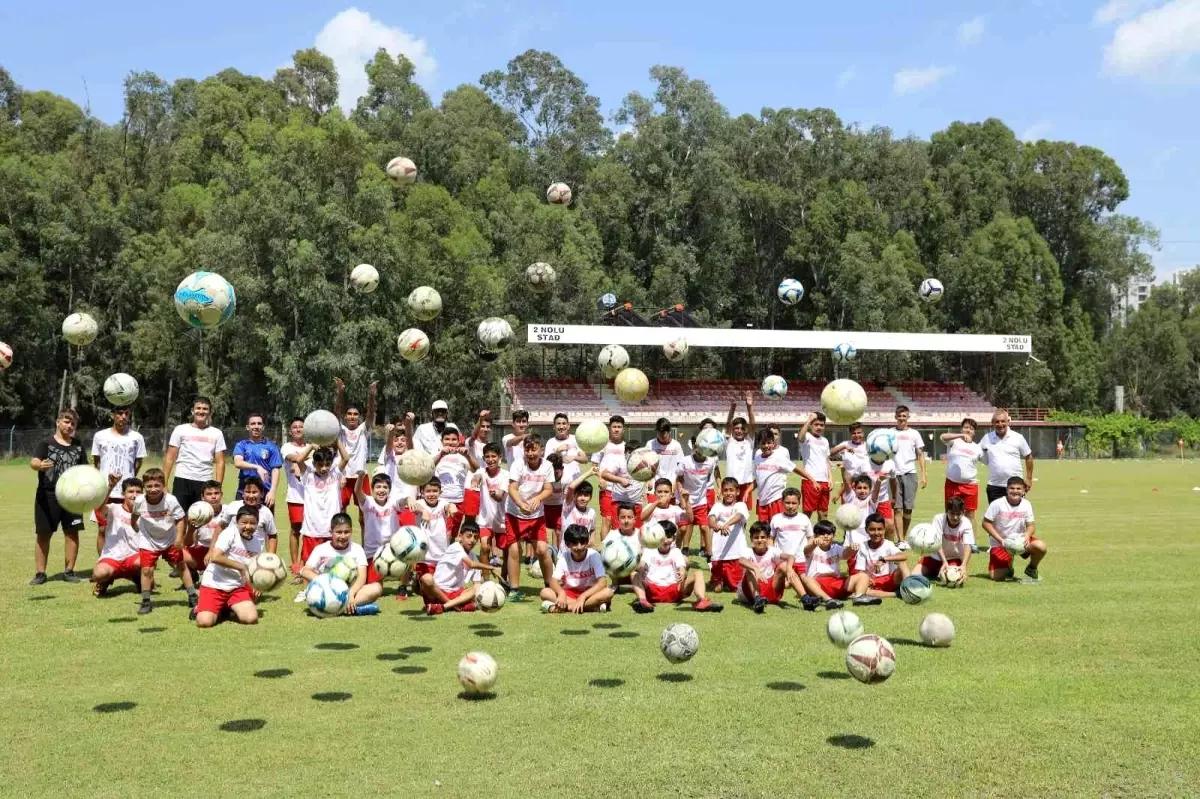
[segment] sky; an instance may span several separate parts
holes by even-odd
[[[418,68],[418,79],[433,97],[478,77],[529,48],[552,51],[589,85],[609,115],[630,91],[650,92],[649,69],[658,63],[684,68],[691,77],[705,80],[731,114],[756,113],[766,107],[831,107],[845,122],[886,125],[900,135],[927,136],[953,122],[1000,118],[1024,139],[1061,139],[1098,147],[1115,159],[1130,180],[1131,198],[1118,211],[1140,217],[1159,228],[1163,245],[1153,256],[1160,281],[1175,270],[1200,264],[1200,216],[1192,191],[1200,182],[1200,152],[1192,145],[1200,122],[1200,0],[1013,0],[903,3],[758,0],[744,5],[697,0],[611,0],[597,4],[570,0],[394,0],[390,2],[298,0],[210,0],[202,5],[134,1],[112,4],[66,1],[0,4],[0,61],[22,86],[66,95],[109,123],[121,118],[123,78],[129,71],[151,71],[166,79],[209,76],[227,67],[269,78],[298,49],[315,46],[334,58],[341,76],[341,104],[350,108],[367,83],[361,67],[379,46],[407,55]]]

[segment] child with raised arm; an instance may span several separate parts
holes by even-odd
[[[700,530],[700,554],[704,557],[710,557],[710,531],[708,517],[709,508],[715,503],[715,496],[710,497],[709,486],[720,477],[719,460],[715,457],[706,457],[698,450],[693,449],[691,454],[680,459],[675,480],[677,493],[680,497],[681,504],[685,504],[692,513],[692,521],[681,528],[680,547],[685,558],[690,555],[690,542],[693,527],[698,526]]]
[[[758,521],[768,522],[772,516],[782,511],[782,495],[791,474],[796,474],[806,481],[811,482],[815,479],[804,467],[794,463],[786,449],[780,446],[777,437],[770,429],[762,429],[756,435],[755,442],[759,451],[754,457],[754,463],[757,498],[756,510]]]
[[[207,557],[208,563],[202,576],[195,618],[197,628],[211,628],[220,621],[223,611],[228,609],[234,620],[241,624],[256,624],[259,618],[256,603],[259,594],[251,587],[248,566],[254,556],[263,551],[264,538],[258,533],[259,515],[257,508],[244,505],[237,510],[234,522],[217,536]]]
[[[451,536],[456,534],[463,515],[460,508],[463,504],[468,481],[478,467],[468,448],[464,446],[458,428],[448,423],[441,435],[442,448],[436,456],[434,476],[439,480],[441,487],[441,498],[455,506],[457,510],[452,517],[448,518],[447,523]]]
[[[733,477],[738,485],[738,500],[749,507],[755,481],[753,436],[755,435],[755,422],[753,400],[753,395],[747,391],[745,398],[748,419],[735,415],[737,408],[737,400],[731,400],[725,429],[727,438],[726,451],[726,476]]]
[[[1027,485],[1021,476],[1013,476],[1007,480],[1005,496],[998,498],[989,505],[984,515],[983,528],[990,538],[991,548],[989,555],[989,575],[993,581],[1005,581],[1014,575],[1012,555],[1004,546],[1004,540],[1011,535],[1022,535],[1025,540],[1025,547],[1019,556],[1030,561],[1024,572],[1025,576],[1033,581],[1040,581],[1038,566],[1047,553],[1046,543],[1036,536],[1035,518],[1032,506],[1025,497]]]
[[[899,585],[910,573],[906,560],[906,554],[885,538],[885,520],[877,513],[872,513],[866,519],[866,531],[868,539],[865,544],[850,544],[844,549],[855,557],[855,572],[849,579],[848,587],[854,598],[854,605],[880,604],[880,598],[898,596]]]
[[[664,478],[657,478],[654,485],[653,504],[646,505],[641,511],[641,518],[643,525],[647,521],[670,522],[677,529],[684,525],[690,525],[693,517],[690,507],[686,504],[680,505],[673,504],[674,494],[672,481]]]
[[[701,612],[720,612],[724,607],[706,598],[704,575],[700,570],[689,570],[686,558],[676,546],[677,527],[669,522],[663,522],[665,538],[656,549],[644,549],[637,569],[630,578],[636,598],[632,605],[634,612],[641,614],[653,612],[656,603],[670,603],[678,605],[691,596],[695,597],[694,610]]]
[[[849,488],[842,498],[843,505],[857,508],[860,512],[860,524],[855,528],[845,530],[843,544],[847,546],[851,544],[861,545],[867,543],[866,522],[867,518],[878,511],[878,498],[880,490],[880,480],[873,481],[868,474],[860,474],[852,477]],[[886,518],[885,520],[885,536],[886,534]]]
[[[869,472],[873,465],[868,456],[865,440],[865,427],[860,423],[855,423],[849,426],[850,439],[835,446],[830,450],[830,458],[840,456],[841,485],[837,492],[837,497],[843,495],[850,484],[851,478],[855,475]]]
[[[809,515],[816,513],[818,520],[825,518],[829,510],[831,483],[830,443],[824,435],[826,424],[826,416],[820,412],[813,412],[803,424],[797,436],[800,446],[800,453],[804,469],[811,477],[802,483],[803,513]]]
[[[971,521],[965,515],[965,505],[961,496],[956,496],[945,502],[945,512],[934,517],[932,525],[941,535],[941,544],[938,551],[924,556],[918,563],[918,569],[928,580],[944,579],[946,567],[950,565],[960,566],[963,571],[963,586],[967,579],[967,568],[975,543]]]
[[[288,423],[288,440],[279,448],[283,461],[283,472],[287,482],[286,503],[290,532],[288,546],[288,552],[293,574],[297,574],[302,563],[300,552],[301,531],[304,517],[304,493],[295,459],[302,455],[307,449],[304,437],[304,418],[294,416]]]
[[[131,515],[131,524],[137,530],[140,561],[142,598],[137,614],[144,615],[153,611],[151,594],[154,583],[154,572],[159,558],[164,557],[172,566],[183,566],[183,556],[185,511],[174,496],[165,492],[166,477],[161,469],[152,468],[145,471],[142,478],[145,492],[135,498]],[[189,609],[196,607],[198,599],[191,572],[181,567],[180,573],[188,598]]]
[[[472,557],[471,552],[478,540],[479,530],[477,523],[468,520],[463,522],[456,538],[441,556],[434,572],[423,574],[420,579],[419,588],[426,604],[425,609],[427,616],[440,615],[446,611],[471,612],[475,610],[476,581],[480,580],[480,573],[497,570],[490,564],[478,561]]]
[[[772,545],[770,535],[770,524],[760,521],[752,525],[750,531],[750,550],[739,560],[743,570],[743,577],[738,589],[738,599],[759,614],[764,613],[767,603],[782,604],[785,587],[790,585],[799,597],[806,593],[798,577],[790,568],[781,568],[783,564],[778,548]]]
[[[609,585],[603,560],[597,551],[589,547],[590,534],[583,526],[571,525],[564,530],[565,549],[560,554],[551,574],[549,586],[543,588],[540,594],[542,601],[551,603],[546,610],[551,613],[582,613],[592,611],[606,612],[614,594]]]
[[[222,502],[222,484],[214,480],[204,482],[201,501],[206,502],[213,510],[213,514],[208,522],[197,527],[185,518],[185,538],[183,551],[183,563],[193,574],[193,580],[197,579],[205,569],[207,564],[207,556],[213,540],[230,524],[236,514],[236,510],[227,518],[223,517],[224,506]],[[193,607],[191,617],[193,621],[197,611]]]
[[[349,589],[344,615],[366,615],[379,611],[373,603],[382,595],[382,584],[368,582],[368,562],[363,548],[352,540],[352,522],[350,516],[343,512],[337,512],[330,521],[331,534],[329,540],[313,549],[300,574],[305,580],[310,581],[326,571],[335,560],[344,559],[356,566],[357,574]]]
[[[805,546],[806,569],[800,580],[808,596],[814,597],[824,604],[826,610],[837,610],[843,606],[843,600],[850,596],[847,577],[842,576],[841,563],[847,558],[844,548],[834,542],[836,526],[828,520],[823,520],[814,525],[812,537]],[[803,601],[804,610],[815,611],[818,603],[810,601]]]
[[[749,510],[740,499],[741,488],[736,478],[727,476],[721,483],[721,499],[709,510],[709,521],[713,539],[709,591],[716,593],[725,590],[735,592],[742,581],[743,571],[739,562],[748,548],[744,539],[745,526],[749,518]]]
[[[94,567],[91,579],[94,584],[93,593],[96,597],[104,596],[112,583],[118,579],[128,579],[140,588],[140,555],[137,545],[137,535],[131,516],[135,501],[143,489],[143,482],[134,476],[121,481],[123,499],[120,504],[106,503],[97,509],[97,514],[103,514],[106,524],[99,529],[101,538],[98,554],[98,561]],[[119,477],[117,473],[109,473],[109,483],[114,486]]]

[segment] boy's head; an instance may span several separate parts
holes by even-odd
[[[822,437],[827,423],[825,415],[821,412],[815,412],[812,416],[809,426],[809,432],[816,437]]]
[[[304,419],[301,417],[293,417],[289,422],[288,429],[290,438],[294,441],[299,441],[303,439],[304,433]]]
[[[555,481],[561,480],[564,468],[562,457],[560,453],[556,452],[546,457],[546,459],[551,465],[553,472]]]
[[[209,422],[211,418],[211,414],[212,404],[209,398],[202,396],[198,396],[193,401],[191,410],[193,424],[200,427],[206,426]]]
[[[977,422],[972,418],[968,417],[963,419],[960,425],[961,432],[965,435],[968,440],[972,441],[977,429]]]
[[[859,423],[853,423],[849,429],[851,441],[856,444],[862,444],[865,440],[865,433],[863,425]]]
[[[566,413],[556,413],[553,419],[553,427],[556,438],[563,440],[567,438],[570,432],[570,422]]]
[[[610,417],[608,424],[610,441],[614,443],[618,443],[622,441],[625,422],[624,418],[618,415],[614,415]]]
[[[485,466],[492,469],[498,466],[503,455],[501,447],[498,443],[490,442],[483,447],[483,457]]]
[[[836,530],[834,523],[828,520],[822,520],[813,525],[813,537],[816,545],[825,551],[829,550],[833,543],[834,537]]]
[[[512,412],[512,426],[515,433],[520,434],[524,433],[527,429],[529,424],[529,413],[525,410],[516,410]]]
[[[65,438],[71,438],[76,430],[78,423],[78,417],[76,413],[73,409],[67,408],[59,411],[56,420],[56,428],[58,433]]]
[[[698,428],[698,432],[710,428],[716,428],[716,422],[712,417],[707,417],[700,421]]]
[[[128,426],[131,412],[128,406],[113,408],[110,412],[113,427],[123,432]]]
[[[958,527],[965,512],[965,504],[962,497],[956,496],[945,502],[945,511],[947,524],[951,527]]]
[[[871,479],[869,475],[865,474],[857,474],[852,479],[852,489],[856,497],[860,500],[864,500],[869,496],[871,489]]]
[[[535,467],[541,462],[543,446],[540,435],[534,433],[526,436],[523,446],[526,464],[531,467]]]
[[[672,426],[670,421],[665,417],[661,417],[656,422],[655,426],[656,438],[660,443],[665,444],[671,442],[672,432]]]
[[[470,552],[474,547],[478,541],[480,529],[477,523],[470,520],[466,520],[462,522],[457,535],[457,539],[465,552]]]
[[[665,536],[657,549],[664,554],[668,553],[675,544],[676,539],[678,532],[678,528],[675,523],[668,521],[659,522]]]
[[[865,520],[865,526],[871,548],[878,547],[884,539],[886,524],[884,517],[878,513],[870,513]]]
[[[245,540],[253,538],[259,522],[259,515],[256,509],[243,505],[238,511],[235,518],[235,522],[237,526],[240,537]]]
[[[772,423],[768,425],[767,429],[770,431],[777,443],[782,440],[782,428],[777,424]]]
[[[898,428],[903,430],[907,428],[910,414],[909,408],[904,405],[898,405],[895,411],[895,418]]]
[[[763,457],[769,457],[774,451],[777,444],[777,440],[773,431],[769,428],[764,428],[757,431],[755,438],[755,447],[761,450]]]
[[[344,420],[347,427],[351,429],[356,429],[361,421],[361,411],[356,405],[348,405],[344,412]]]
[[[340,512],[333,515],[331,519],[331,541],[332,545],[335,549],[342,550],[348,548],[351,542],[352,530],[352,524],[351,517],[344,512]]]
[[[744,439],[747,431],[747,427],[748,423],[746,419],[742,417],[735,417],[732,421],[731,431],[733,438],[740,441]]]
[[[160,468],[152,468],[144,471],[142,477],[144,489],[147,499],[151,504],[155,504],[160,501],[165,492],[165,474]]]
[[[215,480],[207,480],[202,487],[202,500],[210,504],[216,510],[220,510],[222,502],[223,488],[221,483]]]
[[[590,504],[593,496],[593,489],[590,483],[585,481],[577,486],[574,491],[574,500],[576,508],[580,511],[585,511]]]
[[[486,441],[490,438],[493,425],[490,416],[484,416],[479,419],[476,426],[476,438],[481,441]]]
[[[263,414],[255,412],[247,416],[246,429],[252,440],[257,441],[262,438],[265,428],[265,418]]]
[[[673,496],[673,487],[671,482],[664,478],[659,478],[654,483],[654,491],[657,503],[661,507],[668,507],[671,503]]]
[[[143,492],[143,484],[142,480],[136,477],[129,477],[122,481],[122,493],[125,505],[127,506],[127,510],[131,508],[133,503],[137,496]]]
[[[374,474],[371,482],[372,490],[372,495],[378,504],[386,503],[391,491],[391,478],[385,473]]]
[[[319,475],[324,476],[331,470],[333,463],[334,453],[332,449],[328,447],[319,447],[312,454],[313,469]]]
[[[451,424],[447,424],[441,434],[441,441],[443,448],[447,448],[454,449],[458,448],[460,441],[460,433],[458,428]]]
[[[422,496],[428,506],[436,506],[439,500],[442,486],[440,480],[436,477],[431,477],[429,481],[422,486]]]
[[[766,552],[770,544],[770,526],[768,522],[757,521],[750,527],[750,537],[751,547],[755,554],[760,555]]]
[[[622,502],[617,505],[617,515],[618,527],[622,533],[628,534],[635,528],[636,514],[636,508],[632,503]]]
[[[795,516],[800,512],[802,505],[802,499],[800,490],[794,487],[789,487],[784,489],[782,496],[782,501],[784,509],[784,513],[789,516]]]
[[[1027,487],[1023,478],[1019,476],[1013,476],[1008,479],[1006,485],[1006,494],[1008,502],[1012,505],[1016,505],[1020,503],[1025,494]]]
[[[256,475],[246,478],[242,488],[242,499],[245,504],[251,506],[259,506],[262,502],[266,493],[265,485],[261,479]]]
[[[724,477],[721,483],[721,499],[724,504],[731,505],[736,502],[740,488],[737,480],[732,477]]]
[[[573,558],[577,561],[582,561],[586,556],[590,538],[590,534],[587,528],[581,525],[573,524],[564,529],[563,539]]]

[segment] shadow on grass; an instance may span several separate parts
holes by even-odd
[[[275,669],[265,669],[254,673],[254,677],[265,679],[276,679],[289,676],[293,673],[290,669],[284,668],[279,668]]]
[[[222,723],[219,727],[220,731],[243,733],[261,730],[268,723],[263,719],[239,719],[237,720],[232,720]]]
[[[629,639],[639,637],[640,633],[632,631],[617,631],[609,634],[609,638],[622,639]]]
[[[494,692],[470,693],[463,691],[458,693],[457,697],[465,701],[478,702],[494,700],[498,697]]]
[[[419,674],[427,672],[427,667],[413,665],[411,666],[399,666],[392,669],[393,672],[398,674],[405,675]]]
[[[358,644],[341,642],[328,642],[314,645],[315,649],[326,651],[348,651],[360,648]]]
[[[131,623],[137,621],[136,617],[117,617],[117,618],[108,619],[108,623]]]
[[[614,688],[619,687],[625,684],[624,679],[612,678],[596,678],[588,681],[588,685],[592,687],[603,688]]]
[[[593,629],[602,630],[608,630],[619,629],[623,626],[617,623],[607,622],[600,623],[592,624]]]
[[[467,626],[467,629],[476,630],[487,630],[496,628],[496,625],[492,623],[483,622],[472,624]]]
[[[152,599],[154,609],[170,607],[188,607],[188,602],[185,600],[168,600]]]
[[[312,695],[311,699],[322,702],[342,702],[347,701],[352,698],[352,694],[347,692],[320,692]]]
[[[908,638],[892,638],[890,637],[886,639],[894,646],[926,648],[934,648],[921,641]]]
[[[145,628],[139,628],[138,631],[140,633],[158,633],[166,631],[167,627],[147,627]]]
[[[425,622],[432,621],[436,618],[434,616],[426,615],[422,611],[422,615],[414,616],[409,616],[409,621],[418,622]]]
[[[99,704],[92,708],[93,711],[99,713],[111,713],[128,711],[136,707],[136,703],[131,701],[114,702]]]
[[[848,680],[852,678],[848,673],[832,671],[823,671],[816,674],[818,678],[829,680]]]
[[[771,690],[785,692],[796,692],[804,690],[805,686],[800,683],[792,681],[777,681],[767,683],[766,687]]]
[[[385,662],[396,661],[407,659],[408,655],[398,652],[392,653],[383,653],[376,655],[376,660]]]
[[[833,735],[826,739],[828,744],[841,748],[854,750],[857,749],[867,749],[875,746],[875,741],[867,737],[851,734]]]
[[[474,633],[477,637],[492,638],[500,637],[504,635],[503,631],[491,629],[484,629],[482,630],[478,630]]]
[[[54,595],[38,595],[40,596],[29,597],[26,601],[36,602],[52,600],[56,598]]]
[[[404,610],[399,612],[399,615],[410,617],[424,617],[426,612],[422,609],[414,609],[412,610]]]
[[[402,647],[399,651],[406,654],[420,654],[427,653],[432,651],[432,647],[421,645],[411,645],[413,646]]]
[[[680,672],[665,672],[656,675],[656,679],[661,682],[672,683],[683,683],[692,681],[694,679],[693,675]]]
[[[560,634],[566,636],[581,636],[590,634],[591,630],[583,629],[568,628],[560,631]]]

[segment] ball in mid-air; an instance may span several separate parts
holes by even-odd
[[[598,306],[603,310],[611,310],[616,307],[618,301],[616,295],[610,292],[602,295],[601,296],[598,301]]]
[[[799,280],[790,278],[782,281],[777,288],[777,295],[780,301],[788,305],[795,305],[801,301],[805,292],[803,285]]]
[[[282,560],[277,554],[269,552],[261,552],[253,557],[247,567],[252,585],[260,592],[265,592],[273,590],[282,584],[287,577],[288,571]]]
[[[433,456],[419,450],[411,449],[406,451],[396,458],[396,473],[398,478],[406,484],[420,487],[428,483],[434,472],[436,466]]]
[[[617,533],[608,537],[603,544],[601,550],[601,555],[607,571],[611,575],[617,578],[623,577],[631,573],[639,562],[639,553],[636,547],[624,535]]]
[[[424,530],[415,526],[407,525],[396,531],[389,540],[388,546],[397,558],[403,562],[410,565],[423,560],[428,550],[428,537]]]
[[[847,379],[839,379],[831,382],[823,389],[820,400],[822,408],[828,419],[835,424],[847,425],[858,421],[866,410],[868,399],[865,391],[857,382]]]
[[[3,342],[0,342],[0,371],[5,370],[11,366],[13,361],[13,350],[9,345]]]
[[[831,642],[842,649],[847,648],[852,641],[864,633],[864,627],[859,617],[855,613],[848,611],[838,611],[830,616],[827,623],[827,634]]]
[[[83,514],[96,508],[106,501],[109,493],[109,486],[106,477],[97,469],[90,465],[81,464],[69,468],[60,475],[55,485],[55,496],[60,506],[65,510],[74,514]]]
[[[936,551],[940,548],[942,541],[941,533],[930,523],[919,523],[911,527],[906,537],[906,542],[916,552],[922,554],[928,554]]]
[[[430,341],[428,337],[422,330],[415,328],[407,328],[399,335],[397,341],[397,346],[400,356],[407,361],[416,362],[423,360],[428,354],[430,346]]]
[[[786,396],[788,389],[788,385],[786,380],[782,376],[776,375],[769,375],[763,379],[761,386],[762,393],[768,400],[777,401],[782,399]]]
[[[214,515],[214,510],[209,502],[201,500],[191,504],[187,510],[186,515],[187,520],[190,525],[195,528],[201,527],[209,523],[212,519]]]
[[[557,272],[550,263],[536,262],[527,267],[525,273],[526,282],[533,291],[541,293],[549,291],[554,285],[557,279]]]
[[[103,392],[107,400],[114,406],[119,408],[128,406],[133,404],[139,396],[140,390],[137,380],[127,373],[119,372],[111,375],[106,379],[103,385]]]
[[[639,449],[630,454],[627,460],[627,468],[631,478],[640,482],[650,480],[655,474],[658,468],[660,460],[658,454],[648,449]]]
[[[601,349],[598,356],[598,363],[606,378],[613,379],[624,369],[628,366],[630,359],[627,351],[622,345],[610,344]]]
[[[395,157],[388,162],[385,170],[388,177],[397,186],[410,185],[415,182],[418,176],[418,171],[416,165],[411,159],[404,157]]]
[[[706,457],[719,457],[724,453],[726,446],[726,437],[720,430],[710,427],[700,431],[695,437],[695,447]]]
[[[867,437],[865,442],[869,459],[879,466],[894,456],[896,449],[896,437],[894,429],[878,429],[871,432]]]
[[[845,657],[846,667],[851,676],[863,683],[870,684],[884,682],[895,672],[896,660],[894,649],[887,640],[873,634],[866,634],[856,638],[848,645]]]
[[[856,530],[862,525],[863,517],[862,510],[857,506],[850,504],[840,504],[834,514],[834,520],[835,525],[843,530]]]
[[[644,372],[635,368],[625,368],[619,372],[614,380],[614,390],[621,402],[639,402],[645,398],[649,391],[649,381]]]
[[[474,695],[488,692],[494,687],[498,676],[498,667],[496,662],[488,653],[478,652],[468,652],[460,661],[458,665],[458,679],[465,693]]]
[[[381,580],[403,580],[409,571],[409,565],[399,558],[392,549],[390,543],[382,547],[376,555],[372,563]]]
[[[607,426],[600,420],[590,419],[582,422],[576,427],[575,434],[577,444],[584,453],[591,454],[598,452],[604,448],[609,438],[609,432]]]
[[[546,200],[552,204],[567,205],[572,201],[573,194],[569,185],[563,182],[555,182],[550,185],[546,192]]]
[[[676,664],[688,661],[698,652],[700,642],[698,633],[691,625],[680,623],[674,623],[665,628],[660,636],[660,650],[669,662]]]
[[[98,324],[90,314],[84,313],[73,313],[65,318],[62,324],[62,335],[71,344],[77,346],[86,346],[94,341],[98,333]]]
[[[178,286],[174,295],[175,307],[181,319],[194,328],[205,329],[213,329],[228,321],[236,311],[236,296],[233,286],[219,274],[212,272],[200,271],[188,275]]]
[[[310,412],[304,419],[304,433],[306,441],[319,447],[333,446],[341,433],[341,424],[335,415],[327,410],[320,409]]]
[[[378,288],[380,277],[378,270],[372,265],[363,263],[355,266],[350,275],[350,281],[357,291],[361,293],[368,294],[373,292]]]
[[[919,295],[924,302],[934,303],[940,300],[944,292],[943,284],[938,280],[934,278],[928,278],[923,280],[919,287]]]
[[[336,557],[326,565],[326,573],[330,574],[348,585],[353,585],[358,576],[359,572],[358,566],[349,557]]]
[[[666,530],[660,522],[656,521],[649,521],[644,523],[641,532],[641,538],[644,545],[650,549],[657,549],[666,538]]]
[[[505,350],[511,345],[513,337],[513,331],[508,321],[500,317],[490,317],[482,321],[477,328],[477,337],[481,345],[490,352],[499,352]]]
[[[441,312],[443,305],[439,292],[429,286],[421,286],[412,290],[407,299],[407,304],[414,317],[423,321],[428,321],[436,318]]]
[[[833,359],[835,363],[846,363],[853,360],[857,354],[856,348],[851,344],[843,342],[834,347],[832,351]]]
[[[675,363],[681,362],[686,359],[689,350],[689,346],[686,339],[680,337],[666,342],[663,346],[664,355],[668,361]]]

